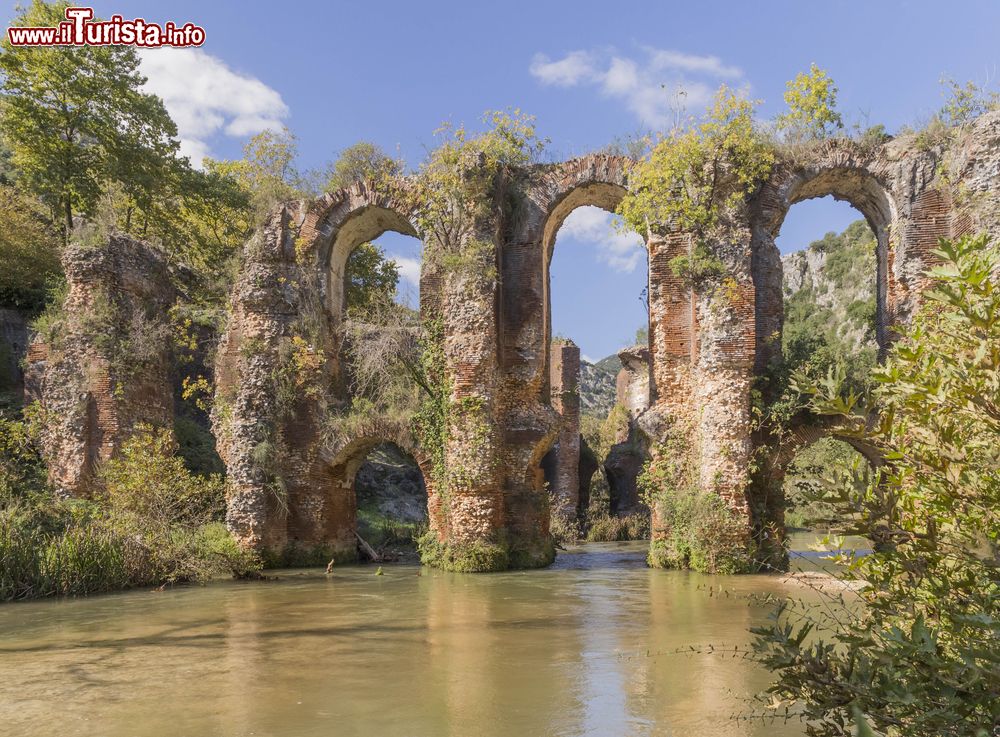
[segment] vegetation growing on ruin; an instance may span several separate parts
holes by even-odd
[[[704,241],[723,218],[732,214],[768,175],[775,160],[774,152],[753,117],[757,104],[723,85],[705,115],[697,124],[669,131],[654,147],[648,157],[637,164],[630,175],[630,190],[619,205],[619,211],[630,228],[641,233],[664,225],[691,233],[696,245]]]
[[[842,595],[816,605],[789,599],[778,607],[772,626],[757,628],[756,654],[777,677],[766,698],[789,707],[809,722],[808,733],[823,737],[844,734],[848,724],[867,721],[879,734],[924,736],[988,734],[1000,720],[995,685],[1000,674],[1000,581],[996,565],[1000,525],[1000,488],[996,474],[1000,427],[997,400],[1000,377],[1000,289],[993,273],[1000,254],[985,238],[964,237],[953,243],[943,241],[936,255],[942,263],[930,271],[935,283],[915,318],[892,349],[886,366],[875,369],[874,405],[866,406],[839,385],[804,384],[814,411],[842,418],[855,436],[877,446],[891,462],[882,472],[854,485],[820,489],[819,500],[834,506],[850,533],[865,535],[875,543],[871,555],[842,555],[840,577],[855,586],[862,605],[844,607]],[[867,420],[870,409],[880,418],[873,427]]]
[[[654,513],[653,537],[648,557],[650,565],[662,568],[688,568],[702,572],[731,574],[755,571],[755,556],[745,521],[711,490],[703,490],[698,482],[695,458],[683,428],[675,426],[655,448],[637,481],[644,501]]]
[[[171,432],[140,427],[118,456],[100,470],[99,490],[91,500],[59,499],[48,486],[44,464],[37,452],[37,420],[29,413],[28,419],[0,418],[0,560],[0,601],[58,595],[78,595],[142,586],[206,580],[220,574],[255,576],[261,565],[255,554],[239,549],[222,524],[223,494],[222,477],[193,475],[174,451],[174,441]]]
[[[826,72],[813,63],[808,72],[799,73],[795,78],[787,83],[783,99],[788,107],[787,111],[776,118],[776,127],[792,141],[824,138],[844,128],[842,116],[836,109],[836,99],[838,90],[833,81]]]

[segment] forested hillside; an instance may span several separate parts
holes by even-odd
[[[806,248],[782,257],[785,314],[783,351],[790,368],[821,373],[837,363],[845,368],[853,385],[865,385],[878,357],[875,339],[875,238],[865,221],[859,219],[839,234],[829,233]],[[833,469],[847,469],[858,456],[849,446],[831,438],[824,438],[801,451],[789,467],[785,482],[785,495],[789,506],[785,520],[792,527],[823,526],[832,522],[833,508],[828,505],[804,502],[807,490],[815,491],[817,480]]]

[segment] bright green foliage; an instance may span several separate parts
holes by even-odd
[[[361,141],[341,151],[337,160],[332,166],[326,185],[327,192],[348,187],[356,182],[367,180],[383,181],[400,174],[403,168],[402,163],[388,156],[376,144]]]
[[[835,505],[824,502],[822,498],[831,484],[854,483],[857,476],[865,483],[869,472],[867,461],[847,443],[832,437],[824,437],[798,452],[786,470],[784,478],[784,490],[786,502],[785,523],[788,527],[815,528],[838,531],[842,529],[840,514]],[[833,473],[833,469],[843,469],[844,473]]]
[[[62,270],[59,260],[59,238],[48,224],[46,216],[37,201],[11,186],[0,184],[0,265],[0,308],[14,309],[27,313],[37,313],[44,307],[50,290],[61,277]]]
[[[788,83],[784,98],[788,108],[788,112],[777,117],[778,128],[782,130],[793,140],[821,139],[844,127],[840,113],[836,111],[836,99],[838,90],[833,81],[826,72],[813,63],[808,73],[801,73]]]
[[[223,497],[221,477],[198,477],[188,472],[182,460],[173,454],[172,434],[143,428],[124,446],[121,456],[105,465],[100,474],[107,491],[92,501],[58,499],[47,485],[44,463],[37,453],[36,423],[0,417],[0,568],[0,601],[58,595],[77,595],[189,580],[201,580],[224,572],[243,577],[255,575],[261,564],[255,555],[240,548],[217,519]]]
[[[946,101],[939,114],[945,125],[952,126],[960,125],[996,107],[1000,102],[1000,92],[987,90],[973,82],[969,81],[964,85],[949,77],[943,77],[941,81]]]
[[[472,134],[463,126],[443,125],[438,132],[443,141],[429,156],[422,166],[416,181],[415,195],[419,206],[419,230],[427,236],[428,256],[453,265],[473,264],[477,267],[487,267],[493,250],[478,239],[484,220],[492,215],[493,196],[501,181],[518,175],[516,170],[536,160],[547,142],[536,137],[534,118],[515,110],[509,112],[496,111],[486,114],[485,121],[491,126],[484,133]],[[488,268],[486,274],[494,273]]]
[[[4,96],[0,130],[11,149],[19,178],[51,208],[54,220],[62,218],[67,236],[72,229],[74,211],[93,215],[107,182],[118,182],[124,195],[138,207],[145,207],[160,194],[178,147],[176,129],[159,98],[144,92],[136,49],[126,46],[14,48],[4,38],[0,58]],[[64,20],[65,1],[50,5],[36,0],[15,19],[14,25],[53,26]]]
[[[744,98],[723,85],[716,95],[712,105],[698,124],[686,130],[674,130],[656,144],[649,157],[638,164],[630,175],[630,190],[618,208],[629,228],[641,233],[646,232],[649,226],[673,226],[694,233],[700,241],[727,214],[742,203],[760,184],[769,173],[774,161],[774,154],[754,123],[754,111],[758,103]]]
[[[348,313],[368,314],[375,305],[391,301],[395,294],[400,272],[394,261],[387,260],[381,247],[372,243],[363,243],[354,249],[347,261],[345,269],[345,300]]]
[[[299,175],[293,165],[297,150],[296,138],[288,129],[278,132],[268,129],[252,137],[243,148],[243,159],[231,161],[220,161],[206,160],[206,168],[211,172],[235,181],[250,198],[255,220],[260,221],[279,203],[299,197],[302,193],[298,185]]]
[[[858,587],[858,602],[811,605],[790,601],[779,608],[773,625],[755,630],[757,654],[777,677],[767,698],[791,701],[809,722],[806,733],[823,737],[848,734],[853,712],[863,714],[875,732],[894,737],[952,737],[995,734],[1000,722],[1000,475],[1000,288],[993,274],[1000,255],[984,238],[965,237],[953,243],[943,241],[937,254],[943,264],[931,270],[935,285],[910,326],[892,350],[886,366],[875,371],[877,423],[871,431],[867,409],[834,382],[803,383],[815,412],[842,417],[857,437],[880,447],[890,465],[865,484],[835,486],[822,500],[834,505],[850,531],[872,539],[875,551],[863,557],[845,557],[841,577]]]

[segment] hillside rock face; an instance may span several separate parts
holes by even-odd
[[[874,336],[877,299],[876,264],[877,240],[863,219],[850,224],[841,234],[828,233],[822,238],[811,243],[808,247],[781,257],[786,321],[800,319],[806,311],[822,312],[825,322],[836,332],[836,339],[853,346],[874,348]]]
[[[172,428],[173,412],[169,310],[175,296],[165,260],[160,253],[148,245],[125,236],[115,235],[99,246],[71,245],[62,256],[69,291],[49,335],[36,335],[27,352],[26,396],[38,401],[43,414],[42,449],[48,465],[51,484],[64,495],[84,496],[92,491],[97,466],[114,455],[139,424]]]
[[[826,254],[818,250],[806,248],[782,256],[781,260],[784,279],[783,283],[786,297],[794,294],[804,288],[812,288],[825,282],[822,272],[826,259]]]
[[[603,418],[610,412],[615,403],[616,371],[610,370],[598,364],[593,364],[581,358],[579,384],[580,408],[581,413]]]

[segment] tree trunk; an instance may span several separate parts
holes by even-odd
[[[65,219],[65,232],[64,241],[68,244],[72,232],[73,224],[72,205],[70,195],[67,194],[64,199]]]

